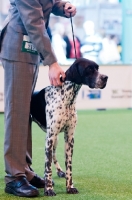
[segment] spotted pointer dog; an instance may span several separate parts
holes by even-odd
[[[79,58],[74,62],[66,72],[66,76],[65,80],[62,84],[62,86],[49,86],[45,88],[40,91],[33,94],[31,101],[31,114],[33,119],[46,133],[45,158],[45,187],[44,192],[46,196],[55,196],[56,194],[53,189],[52,180],[52,169],[51,167],[53,159],[57,172],[58,176],[66,178],[66,189],[67,193],[74,194],[78,193],[78,190],[73,186],[72,175],[72,159],[74,140],[74,133],[77,120],[77,116],[75,107],[76,99],[78,93],[82,85],[86,85],[92,88],[98,88],[103,89],[106,85],[108,77],[105,75],[99,73],[98,70],[99,66],[94,62],[84,58]],[[64,173],[57,160],[56,155],[57,137],[60,132],[64,132],[65,146],[65,157],[66,173]]]

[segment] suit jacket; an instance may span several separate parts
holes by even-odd
[[[48,65],[52,64],[57,61],[55,55],[51,46],[50,38],[49,37],[46,29],[48,26],[50,14],[52,13],[59,16],[65,16],[63,9],[64,9],[65,1],[57,0],[10,0],[10,2],[11,6],[9,10],[9,14],[6,20],[1,34],[0,43],[1,48],[0,57],[6,59],[15,61],[26,62],[35,64],[39,64],[38,63],[40,59],[39,54],[43,60],[44,65]],[[39,55],[36,55],[32,54],[28,52],[23,52],[21,51],[23,39],[23,35],[28,35],[31,41],[37,50]]]

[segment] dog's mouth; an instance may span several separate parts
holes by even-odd
[[[109,77],[105,75],[101,75],[100,78],[100,80],[98,84],[97,83],[98,87],[98,88],[103,89],[105,88],[107,83],[108,78]]]
[[[105,84],[99,89],[104,89],[106,86],[106,82]]]
[[[104,89],[106,86],[108,78],[108,76],[103,76],[102,81],[103,79],[103,86],[99,89]]]
[[[98,89],[104,89],[106,86],[108,78],[108,76],[102,75],[100,77],[95,80],[97,81],[95,81],[90,84],[89,85],[90,88],[93,89],[95,88],[96,89],[100,88]]]

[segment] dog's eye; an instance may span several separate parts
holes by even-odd
[[[91,67],[87,69],[87,73],[90,74],[94,73],[95,69],[94,71],[94,68]]]
[[[92,66],[88,66],[84,71],[84,75],[88,77],[91,76],[93,76],[95,72],[95,68]]]

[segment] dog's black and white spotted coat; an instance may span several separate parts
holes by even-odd
[[[99,73],[98,70],[98,66],[95,62],[82,58],[75,61],[72,65],[66,72],[66,78],[61,87],[49,86],[45,88],[39,92],[33,94],[31,102],[31,114],[34,121],[38,123],[38,124],[46,133],[45,158],[45,195],[52,196],[56,195],[53,189],[52,180],[52,171],[51,166],[53,161],[57,170],[58,176],[66,178],[66,187],[67,193],[75,194],[79,191],[73,186],[72,175],[72,159],[74,140],[74,133],[76,125],[77,120],[77,116],[75,106],[76,98],[79,90],[83,84],[87,85],[91,88],[98,88],[103,89],[106,85],[108,77]],[[63,131],[64,132],[65,144],[65,157],[66,173],[64,173],[59,164],[56,158],[56,154],[57,138],[58,134]]]

